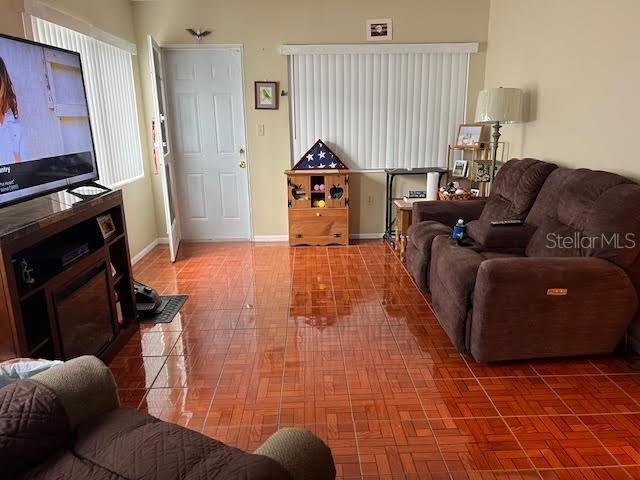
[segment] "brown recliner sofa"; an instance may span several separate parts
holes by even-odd
[[[485,226],[496,220],[524,220],[535,200],[540,189],[548,176],[558,166],[534,159],[511,159],[498,172],[489,198],[464,201],[431,201],[414,203],[412,211],[412,224],[409,228],[406,256],[406,265],[421,291],[428,292],[432,242],[438,235],[451,235],[452,227],[460,218],[469,223],[468,229],[481,234],[480,229],[485,230],[484,235],[489,233]],[[517,231],[512,230],[506,233],[520,237],[528,232],[521,229]],[[490,247],[496,244],[496,239],[488,238],[487,243]],[[520,239],[512,239],[511,243],[520,244]],[[500,240],[508,243],[508,239],[504,238]]]
[[[524,227],[494,227],[481,221],[469,226],[468,232],[475,244],[470,247],[460,247],[449,236],[441,235],[433,240],[431,249],[430,280],[433,307],[441,324],[459,351],[468,352],[479,362],[606,353],[614,351],[637,312],[640,286],[640,185],[612,173],[582,169],[557,168],[549,174],[527,215]]]
[[[182,479],[295,480],[334,480],[336,473],[331,451],[325,444],[308,430],[282,429],[273,435],[253,453],[244,452],[190,430],[163,421],[133,409],[119,407],[116,385],[108,368],[95,357],[79,357],[35,376],[29,380],[21,380],[0,389],[0,478],[87,480]]]

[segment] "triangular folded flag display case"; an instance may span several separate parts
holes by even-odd
[[[290,246],[315,245],[349,245],[349,181],[350,171],[331,149],[319,139],[302,157],[292,169],[284,172],[287,177],[287,201],[289,225],[289,242]]]
[[[322,140],[318,140],[300,159],[293,168],[292,170],[330,169],[348,169],[338,157]]]

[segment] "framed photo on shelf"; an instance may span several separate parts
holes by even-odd
[[[491,161],[480,161],[476,163],[476,169],[474,181],[477,182],[491,182]]]
[[[277,110],[279,107],[278,82],[264,81],[266,82],[255,82],[255,109]]]
[[[111,215],[108,213],[97,217],[97,222],[100,229],[102,235],[105,240],[110,237],[116,233],[116,228]]]
[[[467,177],[468,161],[466,160],[455,160],[453,165],[452,174],[455,177]]]
[[[458,134],[456,138],[456,142],[454,146],[458,148],[466,148],[471,149],[478,148],[478,144],[482,143],[487,141],[486,134],[487,130],[486,125],[480,124],[463,124],[459,126]]]

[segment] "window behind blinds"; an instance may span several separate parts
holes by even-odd
[[[34,39],[39,42],[79,52],[81,56],[91,122],[101,183],[112,188],[120,186],[142,177],[144,173],[138,122],[131,53],[81,33],[32,16]]]
[[[294,162],[319,138],[327,142],[352,169],[410,168],[446,165],[447,145],[455,139],[457,127],[465,118],[469,54],[477,49],[477,44],[463,44],[463,48],[455,44],[451,47],[432,45],[385,46],[387,51],[379,46],[373,47],[381,53],[372,53],[368,46],[298,46],[283,47],[282,52],[290,55],[291,112]]]

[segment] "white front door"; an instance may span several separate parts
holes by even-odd
[[[166,98],[166,85],[162,51],[152,37],[148,35],[148,41],[150,57],[150,71],[153,90],[154,104],[154,126],[153,130],[154,138],[154,154],[156,163],[161,179],[168,241],[171,261],[175,262],[181,238],[181,232],[179,220],[175,180],[175,170],[173,166],[172,155],[169,142],[169,122],[167,117]]]
[[[184,238],[198,240],[251,239],[250,222],[248,176],[245,141],[242,60],[241,48],[214,48],[210,49],[184,49],[166,50],[165,55],[169,102],[173,120],[172,125],[173,143],[180,207],[180,222]]]

